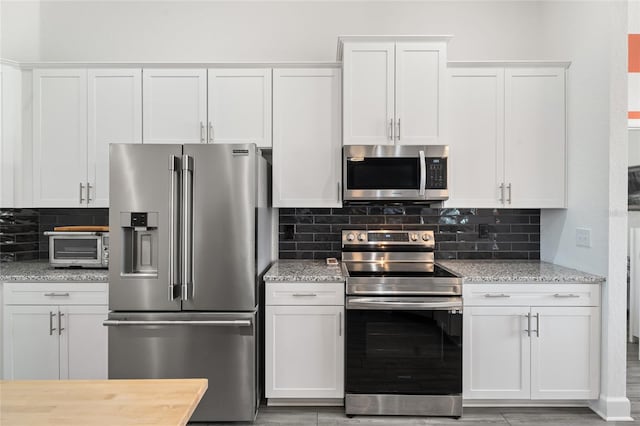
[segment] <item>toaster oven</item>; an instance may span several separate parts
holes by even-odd
[[[49,237],[49,262],[51,266],[59,268],[64,267],[89,268],[108,268],[109,254],[109,232],[70,232],[48,231],[43,234]]]

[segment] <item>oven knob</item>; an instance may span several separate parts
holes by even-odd
[[[418,239],[418,234],[412,233],[410,236],[411,241],[417,241]]]
[[[355,237],[354,234],[350,233],[348,235],[347,233],[346,239],[349,241],[354,241]]]
[[[361,232],[358,236],[358,240],[362,242],[366,241],[366,234],[362,233]]]
[[[422,239],[425,241],[429,241],[430,239],[430,235],[427,233],[426,233],[422,235]]]

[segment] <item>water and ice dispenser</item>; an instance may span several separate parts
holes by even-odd
[[[124,276],[135,277],[148,277],[153,276],[157,277],[158,273],[158,262],[159,240],[158,230],[159,216],[158,212],[120,212],[120,224],[123,234],[123,250],[124,260],[122,264],[123,269],[120,273]]]

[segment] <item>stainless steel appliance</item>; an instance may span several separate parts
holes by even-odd
[[[58,268],[66,267],[83,268],[108,268],[109,260],[109,232],[47,231],[43,234],[49,237],[49,262],[51,266]]]
[[[191,421],[252,421],[255,417],[259,401],[258,382],[258,278],[270,262],[269,249],[270,221],[267,194],[267,164],[253,145],[137,145],[113,144],[110,148],[110,202],[111,262],[109,266],[109,306],[111,311],[105,325],[109,326],[109,379],[205,377],[209,380],[208,390],[192,416]]]
[[[450,271],[434,263],[434,231],[367,231],[343,230],[342,235],[342,250],[343,268],[346,278],[346,349],[345,410],[347,415],[426,415],[459,417],[462,413],[462,315],[461,278]]]
[[[410,201],[423,202],[448,200],[448,145],[419,146],[393,145],[343,146],[343,171],[344,187],[343,200],[348,201]]]

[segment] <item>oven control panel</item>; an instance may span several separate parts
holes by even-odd
[[[434,247],[435,243],[434,234],[433,230],[418,230],[406,231],[384,230],[367,231],[365,230],[342,230],[342,246],[348,245],[406,245]]]

